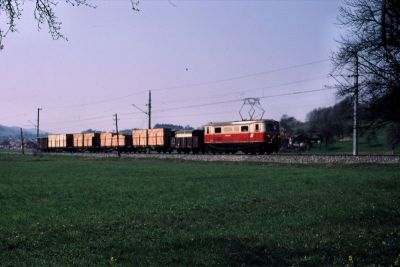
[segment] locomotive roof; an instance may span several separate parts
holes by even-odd
[[[261,120],[257,120],[245,121],[240,121],[222,122],[211,122],[205,125],[206,126],[218,126],[235,125],[239,125],[255,123],[270,122],[275,122],[275,120],[271,119],[265,119]]]

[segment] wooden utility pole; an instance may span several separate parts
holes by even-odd
[[[147,138],[148,153],[150,153],[149,140],[149,130],[152,128],[151,123],[151,110],[152,106],[151,103],[151,90],[149,90],[148,107],[148,113],[147,111],[148,117],[148,125],[147,136],[146,134]]]
[[[40,115],[40,110],[41,112],[42,108],[37,108],[37,126],[36,124],[37,128],[37,141],[38,143],[39,133],[39,129]]]
[[[119,137],[118,122],[118,117],[117,113],[113,116],[115,116],[114,120],[115,119],[116,132],[117,136],[117,149],[118,157],[120,157],[121,156],[119,144]]]
[[[20,133],[21,137],[20,135],[21,141],[21,151],[24,156],[24,143],[23,130],[24,129],[20,128]]]
[[[353,106],[354,104],[353,123],[353,156],[357,156],[358,154],[358,101],[359,95],[358,72],[359,64],[358,59],[358,55],[359,54],[355,53],[355,61],[354,66],[355,64],[354,83],[354,100]]]
[[[151,100],[151,90],[149,90],[148,108],[148,113],[147,111],[148,117],[148,129],[151,129],[152,128],[151,123],[151,107],[152,109]]]

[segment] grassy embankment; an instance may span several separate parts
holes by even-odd
[[[318,265],[365,265],[370,264],[393,265],[400,260],[400,165],[380,166],[375,165],[339,166],[262,165],[247,163],[211,163],[122,159],[95,159],[64,157],[38,157],[0,154],[0,265],[5,266],[63,266],[67,265],[94,266],[118,265],[125,266],[150,265],[154,266],[175,265]]]
[[[366,135],[359,137],[359,154],[391,154],[391,147],[387,144],[386,137],[386,133],[384,129],[381,130],[376,133],[376,139],[368,143]],[[352,140],[342,141],[337,140],[333,143],[329,144],[326,146],[323,144],[315,144],[308,153],[315,154],[352,154],[353,145]],[[396,155],[400,153],[399,147],[396,147],[395,151]]]

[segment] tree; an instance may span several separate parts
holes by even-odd
[[[299,121],[295,118],[287,115],[287,114],[283,114],[280,120],[280,126],[286,130],[288,134],[293,134],[296,128],[302,125],[302,122]]]
[[[340,8],[339,24],[348,31],[340,38],[338,51],[333,54],[334,73],[340,75],[344,72],[353,73],[355,58],[358,58],[360,89],[360,101],[365,104],[367,118],[372,125],[380,126],[389,122],[400,123],[400,1],[396,0],[345,0],[345,5]],[[340,95],[353,95],[355,88],[350,86],[344,86],[340,83],[337,87]]]
[[[61,22],[56,15],[55,10],[59,2],[52,0],[34,0],[35,7],[34,12],[34,17],[37,21],[38,25],[38,29],[40,30],[44,24],[47,24],[48,29],[51,36],[54,40],[60,39],[68,39],[61,33]],[[17,30],[16,24],[22,15],[23,9],[24,0],[0,0],[0,14],[3,15],[4,14],[6,26],[0,25],[0,49],[3,49],[3,38],[10,32],[16,32]],[[81,6],[96,7],[90,4],[89,4],[87,0],[65,0],[61,1],[72,6]],[[138,11],[139,0],[130,0],[132,5],[132,10]]]
[[[351,114],[351,98],[346,98],[341,101],[333,106],[329,107],[315,109],[308,113],[307,116],[308,131],[310,135],[313,134],[319,135],[326,146],[334,140],[334,138],[341,138],[347,135],[349,135],[352,129],[351,124],[352,119]]]
[[[307,114],[307,121],[309,125],[309,127],[308,131],[311,133],[317,134],[321,138],[325,145],[326,146],[333,141],[335,127],[330,117],[330,112],[331,114],[332,107],[327,107],[329,108],[318,108],[313,110]]]

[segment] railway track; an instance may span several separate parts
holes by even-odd
[[[377,155],[375,154],[354,156],[347,154],[332,154],[328,155],[308,154],[290,154],[286,153],[267,155],[252,155],[238,154],[234,155],[220,154],[215,155],[211,154],[168,154],[160,154],[156,153],[146,154],[121,154],[121,158],[142,159],[178,160],[214,162],[218,161],[227,162],[248,162],[271,163],[298,164],[400,164],[400,155]],[[118,157],[116,153],[48,153],[52,155],[62,155],[79,156],[91,158],[101,158]]]

